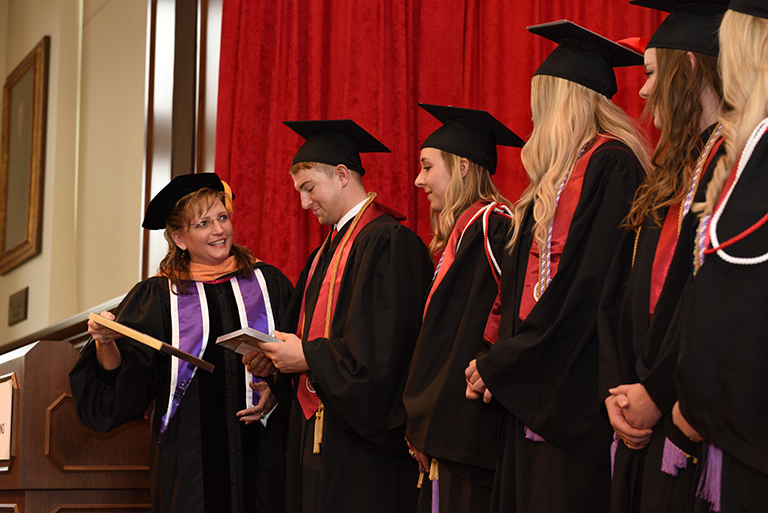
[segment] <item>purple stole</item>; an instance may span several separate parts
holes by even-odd
[[[172,333],[171,345],[202,359],[210,336],[208,305],[203,282],[192,281],[186,295],[177,295],[172,284],[170,294]],[[239,280],[234,276],[212,283],[223,283],[227,281],[231,283],[239,314],[240,326],[246,326],[271,334],[275,327],[267,286],[261,271],[256,269],[251,280]],[[174,415],[198,368],[173,356],[171,367],[170,393],[166,412],[163,417],[160,432],[161,437]],[[247,383],[263,381],[244,369],[245,375],[246,408],[259,403],[259,393],[251,390]]]

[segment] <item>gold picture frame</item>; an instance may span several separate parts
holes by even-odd
[[[0,147],[0,274],[5,274],[41,252],[43,196],[48,85],[48,66],[50,37],[45,36],[6,79],[3,92],[2,133],[2,143]]]

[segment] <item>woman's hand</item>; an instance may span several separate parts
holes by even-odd
[[[260,393],[260,399],[257,405],[251,407],[237,412],[236,415],[241,422],[245,422],[246,425],[261,420],[279,403],[272,393],[270,388],[266,382],[258,382],[260,383],[249,382],[250,389]]]
[[[700,442],[705,441],[705,438],[694,428],[689,424],[682,414],[679,405],[679,400],[673,406],[672,412],[673,422],[681,431],[686,436],[695,442]]]
[[[406,441],[410,455],[415,458],[419,466],[419,472],[428,472],[430,467],[429,459],[426,455],[422,453],[408,442],[407,438]]]
[[[637,430],[652,429],[662,417],[662,412],[652,400],[644,386],[640,383],[622,385],[608,390],[613,396],[625,396],[626,400],[619,401],[623,411],[623,416],[627,423]]]
[[[465,396],[469,399],[475,400],[482,397],[485,403],[489,403],[492,399],[492,395],[485,385],[483,380],[480,375],[476,365],[476,359],[473,359],[465,370],[465,377],[467,385]]]
[[[624,410],[622,406],[628,404],[626,396],[622,395],[611,395],[606,398],[605,403],[610,422],[619,439],[623,441],[628,448],[635,450],[643,449],[650,441],[653,432],[652,429],[637,429],[631,426],[626,420],[624,416]]]
[[[115,369],[121,365],[121,354],[114,341],[122,336],[118,333],[93,321],[89,320],[87,324],[89,334],[96,342],[96,349],[97,359],[100,365],[106,370],[111,370]],[[115,316],[108,311],[103,311],[100,315],[106,319],[110,320],[114,320]]]
[[[277,371],[270,359],[261,351],[252,351],[243,356],[242,360],[248,371],[254,375],[263,378],[271,376]]]

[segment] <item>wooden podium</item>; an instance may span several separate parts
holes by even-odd
[[[77,417],[67,375],[79,356],[77,350],[67,341],[37,341],[0,356],[0,404],[9,399],[12,382],[12,409],[4,413],[0,407],[0,441],[6,445],[0,448],[0,512],[29,513],[114,513],[151,512],[148,479],[149,441],[149,426],[147,421],[135,421],[106,434],[101,434],[83,427]],[[6,416],[10,418],[10,440],[2,438],[8,428]],[[3,459],[10,452],[10,459]]]

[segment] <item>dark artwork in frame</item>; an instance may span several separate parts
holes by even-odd
[[[0,274],[5,274],[41,252],[43,195],[48,85],[48,66],[50,37],[45,36],[6,79],[3,92],[2,141],[0,148]]]

